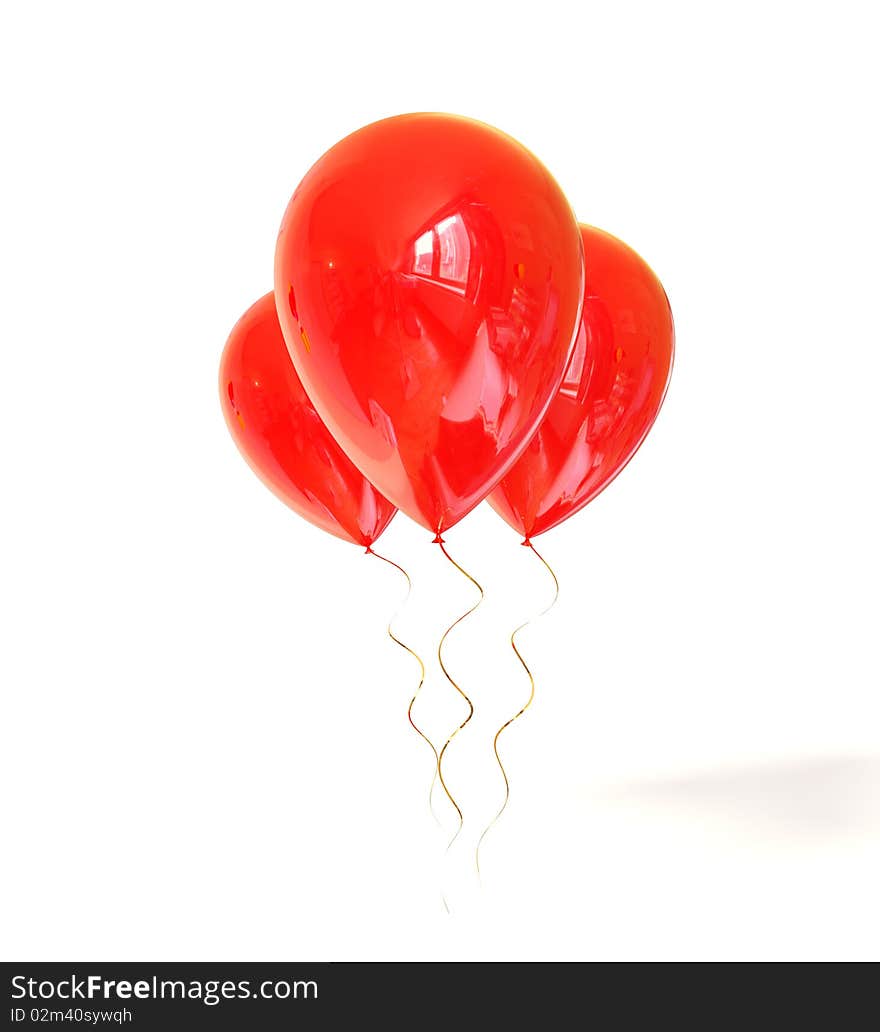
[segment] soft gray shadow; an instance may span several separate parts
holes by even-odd
[[[741,834],[828,841],[843,838],[880,838],[880,756],[846,756],[806,758],[747,767],[708,771],[675,778],[662,778],[627,783],[608,789],[600,794],[601,802],[630,804],[659,815],[734,824]]]

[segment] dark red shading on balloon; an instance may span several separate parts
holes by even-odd
[[[565,377],[538,430],[525,451],[489,497],[491,506],[516,530],[528,539],[551,529],[584,507],[612,481],[634,454],[655,421],[665,395],[673,360],[674,330],[670,305],[660,282],[642,258],[620,240],[596,228],[581,225],[586,261],[586,287],[581,324]]]
[[[446,115],[415,113],[368,125],[337,144],[313,166],[293,195],[281,225],[276,254],[275,287],[281,323],[293,361],[319,413],[356,466],[402,510],[433,532],[449,529],[481,501],[520,454],[561,382],[576,330],[583,293],[583,258],[577,223],[556,182],[532,154],[511,138],[477,121]]]
[[[278,322],[273,293],[263,297],[246,312],[233,329],[222,356],[220,368],[220,399],[227,425],[241,453],[264,483],[287,505],[310,522],[335,536],[368,547],[380,536],[397,510],[373,488],[345,455],[318,416],[293,368]]]

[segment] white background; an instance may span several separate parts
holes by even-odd
[[[864,958],[880,956],[880,680],[878,676],[878,256],[877,66],[869,4],[446,3],[9,4],[0,31],[2,93],[3,745],[2,951],[5,959],[315,959]],[[477,717],[451,750],[448,771],[465,807],[466,829],[451,851],[427,811],[430,754],[404,721],[416,665],[383,634],[402,592],[394,571],[297,520],[252,477],[227,437],[216,394],[216,365],[229,328],[270,284],[275,233],[288,197],[309,165],[342,135],[374,119],[405,110],[453,110],[497,125],[529,145],[557,176],[580,218],[618,234],[646,257],[666,285],[676,318],[678,355],[668,400],[652,435],[622,478],[583,512],[539,541],[563,582],[560,605],[521,637],[539,686],[535,707],[508,733],[504,751],[513,786],[511,806],[484,846],[482,890],[472,871],[472,843],[502,795],[490,734],[524,700],[528,685],[505,640],[510,627],[546,603],[549,581],[513,533],[484,506],[448,535],[449,550],[487,585],[487,603],[450,641],[449,665],[477,704]],[[421,530],[399,516],[380,544],[417,579],[398,632],[427,654],[473,593]],[[453,690],[432,670],[421,713],[441,738],[460,717]]]

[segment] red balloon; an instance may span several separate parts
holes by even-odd
[[[269,293],[256,302],[235,325],[222,354],[219,379],[221,403],[229,430],[244,458],[268,487],[292,509],[318,527],[345,540],[368,547],[382,534],[397,510],[375,490],[347,458],[319,418],[292,365],[279,326],[273,293]]]
[[[565,377],[539,429],[520,458],[489,498],[490,505],[526,540],[553,528],[586,505],[613,480],[638,449],[654,422],[663,401],[671,370],[674,346],[674,328],[669,302],[660,282],[642,258],[620,240],[596,228],[581,225],[587,270],[582,321]]]
[[[410,114],[384,120],[360,129],[334,146],[312,167],[292,197],[282,223],[276,251],[275,294],[283,331],[295,366],[320,415],[353,462],[395,505],[437,534],[453,526],[486,496],[522,451],[559,386],[577,328],[583,289],[583,256],[578,225],[560,189],[537,159],[513,139],[482,123],[448,114]]]

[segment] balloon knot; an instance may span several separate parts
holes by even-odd
[[[432,543],[444,544],[445,542],[441,535],[439,531],[438,531]]]
[[[374,554],[370,544],[367,544],[365,551],[365,554],[370,555],[370,554]]]
[[[527,535],[521,543],[522,547],[531,547],[531,543],[530,539]]]

